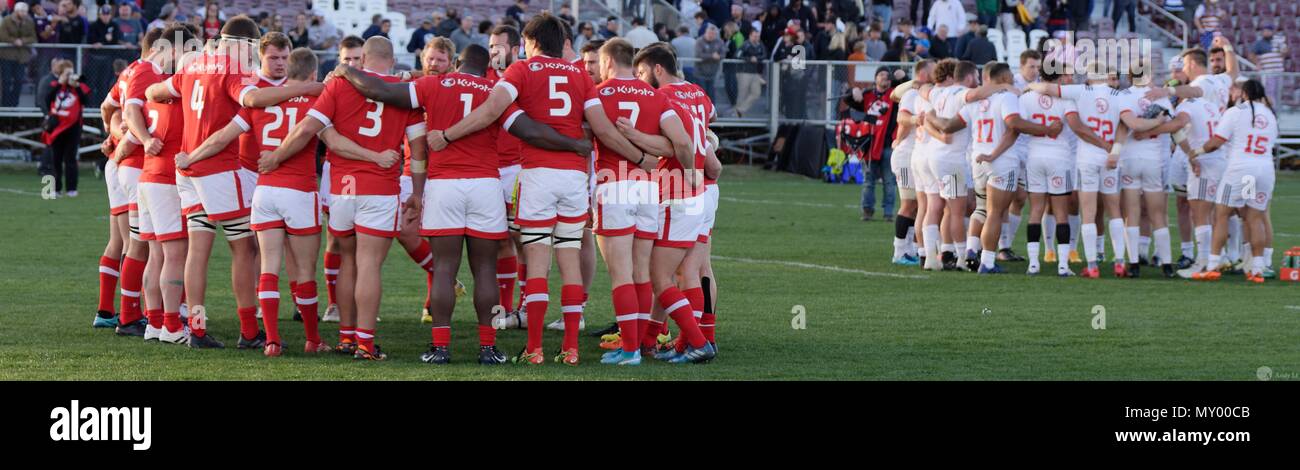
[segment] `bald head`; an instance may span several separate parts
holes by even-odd
[[[364,67],[370,70],[377,72],[388,73],[394,65],[394,52],[392,43],[387,38],[380,36],[373,36],[365,41],[362,53],[362,59]]]

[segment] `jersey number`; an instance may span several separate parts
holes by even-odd
[[[639,104],[635,102],[618,102],[618,107],[619,111],[626,110],[630,111],[630,115],[628,118],[634,127],[637,123],[640,111]]]
[[[384,108],[384,103],[366,99],[367,103],[373,103],[376,108],[366,113],[365,117],[373,124],[369,127],[360,128],[358,132],[361,136],[374,137],[380,134],[382,127],[382,115]]]
[[[1266,148],[1269,138],[1264,136],[1256,136],[1249,133],[1246,145],[1245,152],[1258,155],[1264,155],[1267,153]]]
[[[275,116],[273,122],[263,128],[262,137],[262,144],[267,147],[279,147],[282,143],[282,139],[278,138],[274,138],[270,136],[271,132],[278,130],[285,125],[285,118],[287,113],[288,121],[287,128],[291,129],[297,124],[297,108],[289,108],[287,111],[278,106],[265,107],[265,111]]]
[[[568,84],[568,77],[560,76],[551,76],[549,79],[549,98],[552,100],[558,100],[562,102],[560,107],[550,109],[550,116],[566,116],[570,114],[572,107],[571,99],[568,93],[557,90],[558,85],[564,84]]]
[[[1049,116],[1039,113],[1041,114],[1034,114],[1030,117],[1041,125],[1046,126],[1050,126],[1050,125],[1060,121],[1060,117],[1054,116]],[[1050,139],[1054,140],[1058,137],[1049,137]]]
[[[463,117],[467,116],[472,112],[472,107],[473,95],[469,93],[463,93],[458,96],[463,105]]]
[[[991,119],[982,119],[977,121],[977,133],[976,137],[978,142],[983,143],[992,143],[993,139],[994,121]]]
[[[204,106],[203,97],[204,99],[204,89],[198,80],[195,80],[193,86],[190,99],[190,106],[196,117],[196,119],[201,121],[202,113]]]
[[[1104,120],[1094,117],[1088,117],[1087,121],[1090,127],[1104,142],[1113,143],[1114,126],[1112,121],[1108,120]]]

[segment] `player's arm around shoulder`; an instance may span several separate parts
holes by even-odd
[[[458,122],[446,130],[428,130],[428,145],[430,150],[441,151],[449,143],[480,130],[497,120],[510,104],[514,102],[515,97],[509,89],[499,84],[493,88],[486,101]]]
[[[403,109],[412,109],[420,106],[416,97],[416,89],[424,78],[408,82],[387,82],[377,76],[364,73],[346,64],[340,64],[334,71],[336,77],[343,78],[349,83],[364,97]]]

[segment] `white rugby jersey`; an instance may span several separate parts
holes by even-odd
[[[904,110],[909,112],[915,117],[917,114],[917,104],[919,92],[914,88],[905,92],[900,102],[898,110]],[[915,133],[909,133],[901,137],[903,138],[894,150],[894,155],[902,154],[904,156],[910,156],[915,146],[916,138]]]
[[[959,113],[966,103],[966,96],[970,89],[960,85],[954,85],[946,88],[938,97],[932,92],[936,113],[940,118],[949,119],[957,118]],[[971,135],[969,120],[968,125],[959,131],[950,134],[951,143],[936,143],[937,151],[936,155],[949,161],[963,160],[967,159],[970,147]]]
[[[1204,144],[1214,135],[1214,129],[1222,115],[1217,106],[1213,101],[1201,98],[1182,99],[1175,109],[1175,115],[1184,114],[1188,116],[1190,129],[1187,134],[1187,143],[1192,148],[1203,148]],[[1197,161],[1223,160],[1226,156],[1223,146],[1214,151],[1197,157]],[[1175,154],[1183,157],[1187,156],[1182,152],[1181,147],[1175,148]]]
[[[1168,134],[1160,134],[1147,139],[1139,140],[1135,138],[1131,134],[1121,153],[1121,159],[1158,160],[1168,160],[1170,153],[1170,140]],[[1126,107],[1139,116],[1144,115],[1150,106],[1157,105],[1172,110],[1173,106],[1168,98],[1162,98],[1153,101],[1145,97],[1146,93],[1152,89],[1148,86],[1134,86],[1129,89],[1132,99]]]
[[[1080,120],[1105,142],[1114,143],[1115,134],[1120,124],[1120,116],[1122,112],[1131,112],[1127,107],[1131,101],[1128,90],[1116,90],[1105,84],[1085,85],[1081,84],[1061,85],[1059,95],[1074,102]],[[1109,152],[1086,141],[1080,140],[1076,154],[1080,163],[1103,164],[1107,158]]]
[[[1277,118],[1271,109],[1261,103],[1252,104],[1248,102],[1239,104],[1227,110],[1214,128],[1215,135],[1226,141],[1229,168],[1240,167],[1273,166],[1273,150],[1279,134]]]
[[[995,150],[1003,135],[1007,130],[1009,120],[1014,116],[1018,116],[1020,112],[1018,95],[1003,91],[997,93],[986,99],[963,105],[960,114],[966,123],[971,136],[970,153],[969,158],[973,161],[976,156],[983,154],[991,154]],[[1007,153],[1011,153],[1010,148]]]
[[[1073,101],[1044,95],[1030,90],[1019,97],[1020,114],[1022,118],[1041,125],[1048,126],[1059,121],[1065,126],[1061,133],[1055,137],[1045,136],[1029,136],[1028,147],[1028,154],[1030,159],[1037,159],[1046,158],[1072,162],[1074,160],[1071,140],[1077,138],[1065,123],[1066,114],[1077,113]]]
[[[1191,81],[1189,85],[1201,89],[1203,93],[1202,98],[1206,99],[1218,105],[1220,113],[1226,111],[1230,95],[1230,90],[1233,80],[1227,73],[1221,74],[1204,74]]]

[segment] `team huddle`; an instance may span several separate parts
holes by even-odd
[[[578,365],[579,337],[598,250],[608,268],[615,322],[602,337],[602,364],[639,365],[644,354],[669,363],[703,363],[717,356],[714,328],[717,288],[710,260],[711,233],[718,200],[717,138],[708,128],[716,113],[704,90],[682,79],[672,47],[658,43],[636,51],[625,39],[588,43],[577,53],[564,20],[543,12],[519,31],[507,25],[493,29],[487,49],[473,44],[458,52],[449,40],[435,39],[421,53],[422,70],[393,75],[393,46],[385,37],[345,38],[339,45],[339,66],[318,82],[318,57],[276,32],[261,35],[256,24],[244,15],[232,18],[203,50],[180,53],[172,45],[193,42],[196,32],[184,25],[152,31],[142,39],[142,56],[122,73],[102,109],[110,136],[103,145],[110,198],[110,238],[100,262],[99,304],[94,326],[115,328],[116,334],[203,349],[225,347],[207,328],[205,302],[209,256],[219,231],[230,245],[232,285],[240,327],[237,347],[281,357],[286,346],[278,325],[282,265],[295,313],[305,332],[304,354],[342,353],[363,361],[387,358],[376,340],[383,286],[381,269],[394,238],[427,276],[423,322],[431,324],[431,345],[419,360],[433,364],[450,363],[451,316],[461,285],[456,279],[464,249],[473,278],[472,296],[478,327],[480,364],[544,364],[543,330],[564,330],[555,362]],[[527,345],[510,359],[496,348],[497,329],[527,328]],[[552,256],[559,270],[561,319],[546,325]],[[323,315],[318,310],[317,266],[323,232],[328,303]],[[338,343],[328,344],[320,333],[320,322],[338,322]],[[667,318],[679,327],[676,338],[669,335]],[[325,149],[318,178],[317,147]],[[120,277],[120,310],[114,295]]]
[[[988,63],[981,72],[972,62],[922,60],[915,66],[913,80],[896,88],[890,98],[899,103],[898,128],[891,161],[903,202],[895,227],[893,263],[931,270],[966,270],[986,274],[1006,272],[996,261],[1024,261],[1012,248],[1027,200],[1029,208],[1027,232],[1028,275],[1039,274],[1042,262],[1056,262],[1058,276],[1075,276],[1068,263],[1087,263],[1080,276],[1097,279],[1105,259],[1105,237],[1109,231],[1115,277],[1139,277],[1141,265],[1159,266],[1164,276],[1217,281],[1224,272],[1243,272],[1248,281],[1259,283],[1272,276],[1272,227],[1268,210],[1275,179],[1273,149],[1278,137],[1278,122],[1259,80],[1238,80],[1235,53],[1227,42],[1217,38],[1211,51],[1189,49],[1170,63],[1171,80],[1164,86],[1154,85],[1150,63],[1135,63],[1124,72],[1132,86],[1120,89],[1120,72],[1097,67],[1088,71],[1085,83],[1073,83],[1072,73],[1062,73],[1063,65],[1072,60],[1066,49],[1054,48],[1046,55],[1033,49],[1021,55],[1018,72],[1005,63]],[[1169,191],[1176,194],[1182,256],[1173,258],[1167,208]]]

